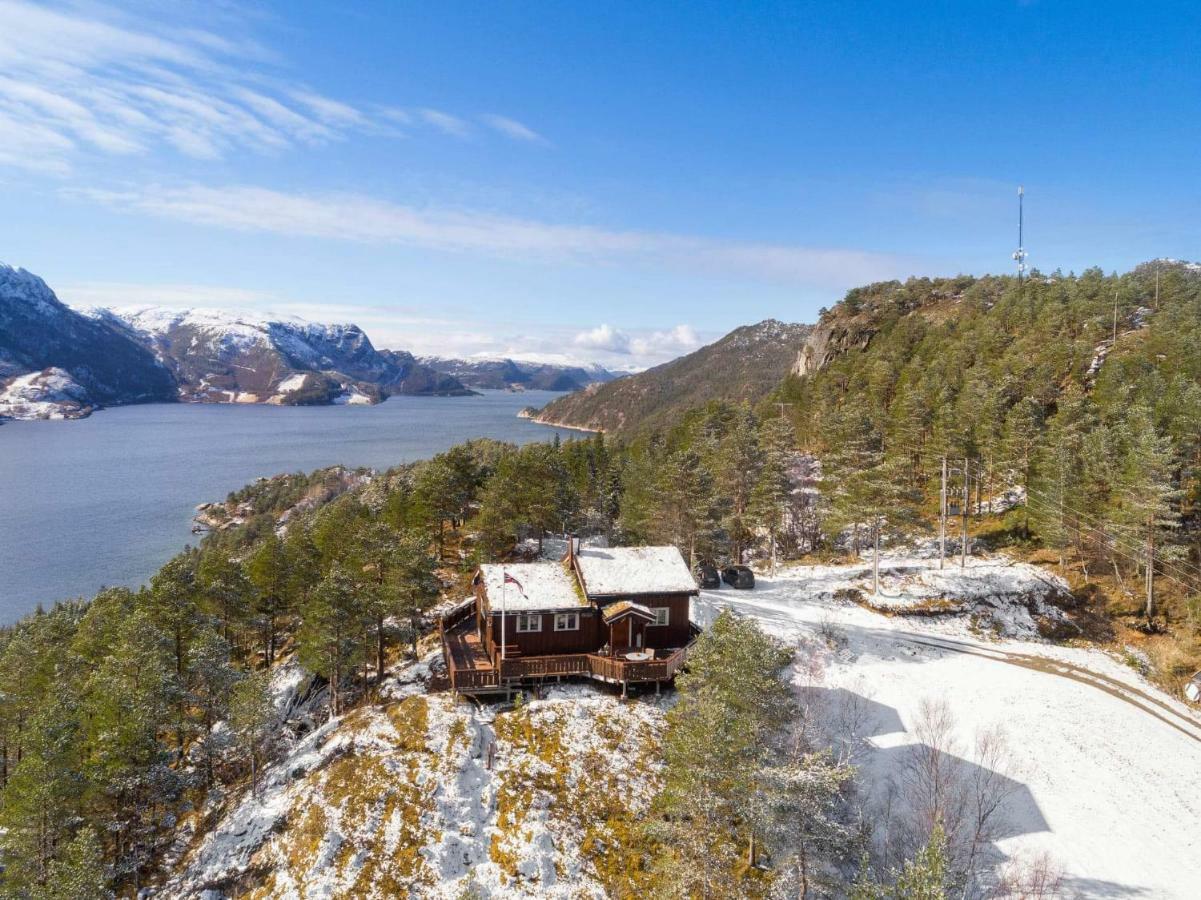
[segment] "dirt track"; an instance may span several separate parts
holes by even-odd
[[[1090,686],[1138,708],[1201,744],[1201,720],[1177,709],[1162,699],[1116,679],[1067,662],[1037,655],[1013,652],[948,638],[902,631],[892,632],[898,641],[935,648],[954,653],[967,654],[1076,681]]]

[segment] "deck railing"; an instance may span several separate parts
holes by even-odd
[[[437,620],[448,674],[453,688],[466,691],[500,687],[504,682],[555,676],[585,675],[612,683],[666,681],[673,679],[685,665],[700,629],[691,625],[689,643],[663,659],[631,660],[594,653],[583,653],[520,657],[498,660],[489,668],[457,668],[448,650],[447,633],[472,615],[473,604],[468,602],[451,609]]]

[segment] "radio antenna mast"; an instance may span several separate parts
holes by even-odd
[[[1017,274],[1019,285],[1027,268],[1025,262],[1027,254],[1024,248],[1023,237],[1024,215],[1024,187],[1020,185],[1018,189],[1019,209],[1019,232],[1018,249],[1011,255],[1017,265]]]

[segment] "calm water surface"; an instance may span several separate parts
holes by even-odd
[[[445,398],[394,397],[377,406],[298,407],[162,404],[107,409],[83,420],[64,422],[9,422],[0,427],[0,624],[11,622],[43,603],[93,594],[103,586],[140,585],[164,562],[194,538],[189,531],[196,504],[220,498],[258,477],[313,469],[334,464],[380,468],[428,457],[471,437],[490,437],[519,443],[551,439],[557,430],[515,417],[522,406],[541,406],[557,395],[546,392],[511,393],[500,391],[473,397]]]

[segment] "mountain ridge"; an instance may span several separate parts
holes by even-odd
[[[740,326],[713,343],[674,360],[606,384],[597,384],[550,402],[532,417],[536,422],[596,431],[629,433],[671,425],[688,410],[712,400],[757,402],[777,387],[790,370],[813,326],[767,319],[755,324]]]
[[[456,378],[422,363],[405,350],[378,350],[357,324],[317,324],[292,317],[275,317],[202,308],[180,310],[144,305],[74,309],[61,301],[43,279],[29,271],[0,263],[0,419],[80,418],[101,407],[146,402],[228,402],[315,405],[380,402],[393,394],[459,396],[474,393]]]
[[[419,362],[451,375],[469,387],[482,389],[543,390],[562,392],[576,391],[597,383],[606,383],[623,377],[624,373],[614,372],[599,364],[580,364],[541,362],[514,359],[510,357],[480,358],[463,358],[425,356],[417,358]]]

